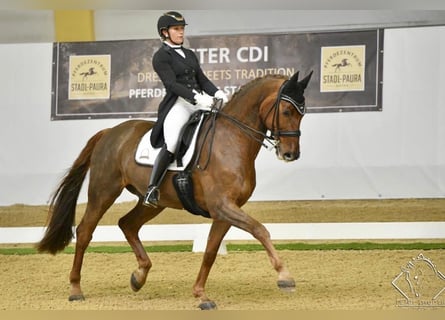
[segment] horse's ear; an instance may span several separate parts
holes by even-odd
[[[293,82],[297,83],[298,81],[299,75],[299,71],[298,71],[289,79],[292,83]]]
[[[313,71],[311,71],[304,79],[299,82],[299,83],[303,88],[304,90],[307,86],[309,81],[310,80],[313,73]]]

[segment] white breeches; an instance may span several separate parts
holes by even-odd
[[[168,113],[164,121],[164,135],[165,143],[169,152],[174,153],[177,145],[180,132],[185,124],[189,119],[192,114],[199,109],[199,105],[193,105],[181,97],[178,97],[176,102]]]

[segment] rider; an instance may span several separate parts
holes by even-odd
[[[157,121],[153,128],[151,136],[151,144],[156,148],[162,147],[154,163],[149,182],[148,190],[144,198],[143,204],[148,206],[157,207],[159,199],[159,188],[169,165],[174,159],[174,154],[181,129],[188,120],[191,114],[200,109],[209,110],[214,102],[214,98],[221,99],[224,103],[228,101],[226,94],[220,90],[206,77],[201,68],[198,59],[192,50],[182,47],[184,41],[185,19],[179,12],[170,11],[165,13],[158,19],[157,28],[163,44],[154,55],[152,61],[154,70],[158,75],[166,90],[166,94],[159,106]]]

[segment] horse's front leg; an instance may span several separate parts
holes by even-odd
[[[282,291],[291,292],[295,291],[296,286],[295,281],[291,275],[287,268],[279,257],[277,252],[271,241],[270,234],[264,226],[260,223],[254,220],[258,225],[251,234],[262,243],[265,248],[270,260],[272,265],[277,272],[278,276],[277,285]]]
[[[223,221],[213,221],[209,234],[207,243],[201,266],[197,278],[193,287],[193,292],[194,296],[200,300],[199,308],[202,310],[207,310],[216,309],[216,303],[208,298],[205,292],[205,285],[208,278],[209,273],[214,262],[216,258],[219,247],[225,235],[230,228],[230,223]]]
[[[237,227],[249,233],[261,243],[265,249],[273,267],[278,272],[278,279],[277,284],[280,289],[284,291],[295,291],[295,282],[290,273],[280,258],[271,240],[270,234],[263,224],[262,224],[248,215],[236,205],[232,203],[226,203],[221,205],[217,211],[219,217],[227,221],[232,225]]]

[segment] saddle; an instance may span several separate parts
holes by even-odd
[[[198,206],[194,198],[193,185],[191,177],[191,161],[195,152],[197,138],[202,124],[207,117],[209,113],[199,110],[192,114],[189,120],[183,127],[179,137],[179,142],[175,154],[175,159],[168,168],[169,171],[177,171],[178,173],[173,176],[173,183],[180,201],[186,210],[195,215],[199,215],[210,219],[210,214]],[[139,143],[135,156],[136,162],[142,165],[149,165],[153,166],[155,160],[161,148],[153,148],[150,142],[151,129],[144,135]]]
[[[184,170],[190,162],[193,156],[195,150],[198,133],[202,123],[206,114],[202,111],[197,111],[192,114],[188,122],[184,126],[180,134],[179,141],[175,154],[175,159],[168,168],[168,170],[175,171],[180,171]],[[161,148],[155,148],[151,145],[150,138],[152,130],[149,130],[141,139],[136,150],[135,156],[135,160],[138,164],[153,166],[156,158]]]

